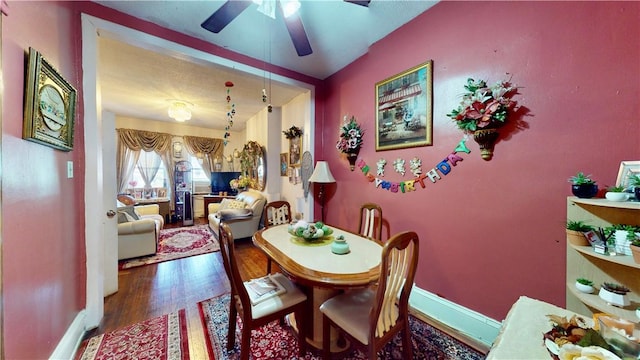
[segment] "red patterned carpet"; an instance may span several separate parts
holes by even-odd
[[[136,360],[189,360],[189,351],[185,310],[183,309],[177,312],[165,315],[125,327],[106,334],[98,335],[83,341],[76,356],[75,360],[111,360],[118,359],[123,360],[127,359]]]
[[[414,359],[452,360],[473,360],[484,359],[485,355],[462,343],[412,316],[409,317],[412,336],[413,352]],[[226,346],[228,327],[229,293],[199,303],[209,357],[216,360],[239,359],[239,342],[242,323],[238,321],[235,349],[229,352],[226,351]],[[288,326],[281,327],[277,320],[260,329],[252,331],[251,348],[251,359],[255,360],[270,359],[292,359],[318,360],[322,358],[318,352],[309,352],[302,358],[298,357],[298,348],[296,336],[292,332]],[[378,353],[379,359],[402,359],[402,340],[398,335]],[[347,360],[363,360],[368,358],[361,350],[353,350],[343,358]]]
[[[154,255],[131,259],[124,260],[119,262],[119,269],[126,269],[138,266],[146,265],[197,255],[214,252],[220,250],[219,244],[215,237],[207,225],[195,225],[192,226],[168,229],[164,229],[160,231],[158,252]]]

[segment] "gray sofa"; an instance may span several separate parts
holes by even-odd
[[[209,213],[208,220],[210,227],[216,235],[218,235],[220,222],[223,221],[229,225],[232,234],[235,239],[250,237],[260,228],[261,219],[266,199],[262,193],[253,189],[249,189],[238,194],[234,199],[236,202],[232,204],[235,208],[228,208],[230,201],[223,200],[221,203],[212,203],[208,204],[208,209]],[[244,202],[244,208],[238,209],[238,202]]]

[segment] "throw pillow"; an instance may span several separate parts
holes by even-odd
[[[220,206],[219,210],[232,209],[244,209],[248,206],[245,202],[233,199],[223,199]]]
[[[133,206],[124,206],[126,207],[121,207],[117,209],[120,214],[120,212],[124,213],[128,221],[135,221],[140,219],[139,215],[135,210]]]

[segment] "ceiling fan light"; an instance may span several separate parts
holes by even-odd
[[[275,18],[276,0],[252,0],[259,5],[258,7],[258,11],[259,11],[265,15],[271,17],[272,19],[276,19]]]
[[[192,104],[184,101],[173,101],[169,107],[168,112],[168,116],[179,122],[183,122],[187,120],[190,120],[192,116],[191,112]]]
[[[284,17],[287,18],[295,14],[299,10],[300,6],[301,6],[299,1],[297,0],[280,0],[281,2]]]

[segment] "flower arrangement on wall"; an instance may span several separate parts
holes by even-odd
[[[508,82],[500,82],[488,87],[485,80],[475,80],[470,77],[464,87],[467,92],[462,95],[462,99],[460,104],[457,108],[452,110],[447,116],[453,119],[458,128],[469,134],[473,134],[475,140],[480,144],[481,154],[482,158],[486,160],[490,160],[493,154],[493,146],[499,135],[497,129],[506,123],[510,112],[512,112],[517,104],[512,98],[517,92],[517,88]]]
[[[291,140],[302,136],[303,132],[302,129],[299,128],[295,126],[292,126],[292,127],[284,131],[283,132],[286,138],[287,139]]]
[[[346,154],[350,164],[350,169],[353,171],[355,167],[355,162],[360,149],[363,143],[363,136],[364,132],[357,122],[355,117],[353,116],[347,120],[347,116],[345,116],[343,125],[339,128],[339,136],[336,147],[341,153]]]

